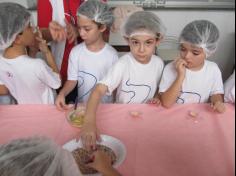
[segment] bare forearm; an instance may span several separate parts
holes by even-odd
[[[105,171],[101,172],[104,176],[121,176],[121,174],[111,166],[112,167],[107,168]]]
[[[223,99],[223,95],[221,94],[214,94],[216,95],[212,95],[210,98],[210,102],[213,104],[215,104],[217,102],[223,102],[224,100]]]
[[[9,93],[8,89],[3,85],[0,85],[0,95],[8,95]]]
[[[63,95],[65,97],[76,87],[77,81],[67,80],[60,92],[59,94]]]
[[[169,89],[165,92],[161,94],[161,101],[163,106],[169,108],[174,104],[175,104],[175,103],[177,99],[180,94],[182,88],[182,84],[184,79],[178,77]]]
[[[95,123],[96,121],[96,112],[101,99],[104,94],[106,93],[107,89],[105,85],[98,84],[95,89],[91,94],[87,104],[86,117],[85,122],[90,123]]]
[[[44,53],[45,55],[47,64],[52,68],[53,72],[58,73],[59,73],[59,70],[56,64],[55,59],[50,50],[47,51],[49,52]]]

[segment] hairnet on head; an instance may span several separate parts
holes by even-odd
[[[208,57],[213,54],[216,50],[217,46],[217,42],[219,38],[219,31],[215,24],[212,23],[212,22],[205,20],[197,20],[190,23],[185,27],[181,33],[180,38],[180,43],[184,43],[187,42],[196,46],[203,48],[204,52],[205,52],[207,57]]]
[[[79,171],[78,167],[71,153],[63,149],[59,146],[49,139],[40,137],[33,137],[35,138],[24,139],[20,139],[16,140],[4,145],[0,146],[0,170],[1,176],[78,176],[82,174]]]
[[[88,0],[81,4],[77,11],[77,16],[84,16],[96,22],[97,23],[103,24],[107,26],[107,27],[111,27],[114,21],[114,16],[110,7],[105,3],[99,0]]]
[[[31,14],[22,6],[18,4],[14,3],[0,3],[0,50],[3,50],[9,47],[14,41],[17,35],[23,31],[26,26],[30,21]]]
[[[135,35],[152,35],[155,37],[159,38],[163,38],[165,34],[166,30],[166,28],[158,16],[157,16],[153,13],[145,11],[140,11],[134,13],[130,16],[129,17],[123,25],[121,30],[124,37],[131,37]]]

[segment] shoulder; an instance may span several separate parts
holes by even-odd
[[[106,43],[106,50],[112,53],[118,54],[117,53],[117,52],[115,48],[110,45],[111,44]]]
[[[211,72],[214,71],[220,71],[221,73],[219,66],[218,67],[217,63],[210,61],[206,60],[205,62],[206,66],[206,69]]]

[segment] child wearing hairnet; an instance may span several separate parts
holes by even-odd
[[[40,33],[37,38],[39,45],[40,50],[45,54],[47,64],[41,59],[37,59],[29,57],[27,51],[27,47],[29,47],[35,43],[35,36],[33,27],[30,26],[30,19],[31,15],[24,7],[18,4],[14,3],[0,3],[0,49],[4,51],[0,58],[0,90],[3,89],[2,94],[9,92],[16,100],[18,104],[54,104],[53,89],[59,88],[61,83],[57,68],[53,57],[50,51],[47,46],[46,42],[41,38]]]
[[[225,102],[230,103],[236,104],[235,103],[235,70],[234,72],[227,80],[224,85],[225,94],[223,95],[225,95],[224,98]]]
[[[160,85],[161,100],[164,107],[168,108],[177,103],[181,104],[190,103],[205,103],[210,102],[213,109],[221,114],[225,111],[225,107],[223,101],[223,96],[224,92],[221,72],[219,68],[216,63],[206,60],[210,56],[215,52],[217,46],[217,42],[219,38],[219,33],[218,29],[214,24],[209,21],[205,20],[197,20],[188,24],[183,30],[180,36],[180,58],[169,64],[165,67]]]
[[[83,3],[77,10],[77,16],[78,28],[80,35],[84,42],[78,45],[73,48],[70,54],[68,68],[68,77],[66,82],[59,94],[56,100],[56,106],[61,110],[69,108],[65,103],[65,98],[75,87],[78,82],[78,96],[77,98],[78,102],[87,102],[88,99],[91,92],[95,87],[98,81],[99,81],[104,77],[108,70],[118,59],[118,55],[115,49],[105,42],[103,38],[103,34],[113,23],[114,19],[113,14],[111,10],[106,3],[98,0],[88,0]],[[112,96],[105,96],[102,100],[103,103],[110,103],[114,100]]]
[[[92,93],[88,102],[85,117],[85,122],[81,133],[82,141],[86,148],[88,148],[95,145],[97,129],[96,128],[96,111],[101,97],[106,94],[112,94],[113,91],[117,89],[116,99],[116,103],[122,103],[126,104],[137,103],[149,103],[149,99],[154,104],[158,104],[159,100],[155,97],[164,66],[162,59],[154,55],[156,48],[163,38],[165,31],[165,27],[159,18],[154,13],[142,11],[133,13],[127,20],[123,27],[123,35],[129,44],[131,52],[125,55],[110,69],[108,73],[98,84]]]
[[[41,137],[32,137],[34,138],[22,139],[18,139],[10,142],[6,144],[0,146],[0,172],[1,176],[81,176],[82,174],[78,168],[77,164],[72,155],[69,151],[63,149],[51,140],[47,138]],[[121,176],[112,166],[109,156],[103,152],[98,151],[94,153],[94,161],[88,165],[92,167],[104,175],[115,176]]]

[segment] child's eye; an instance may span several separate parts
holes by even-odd
[[[147,41],[146,44],[148,46],[152,45],[154,42],[155,41]]]
[[[193,55],[198,56],[200,53],[197,52],[193,52]]]
[[[132,44],[135,45],[135,46],[139,44],[139,42],[137,41],[132,41]]]

